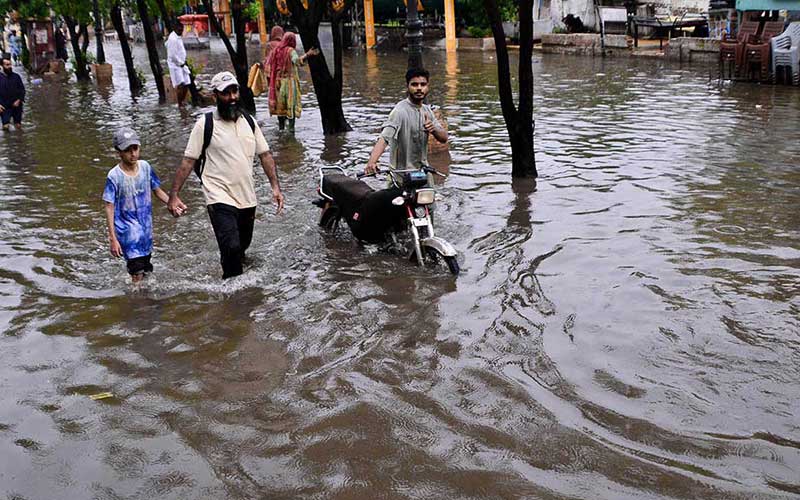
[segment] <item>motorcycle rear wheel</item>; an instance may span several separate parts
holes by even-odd
[[[319,225],[326,231],[334,231],[337,229],[339,220],[339,208],[332,206],[330,206],[324,209],[320,217]]]

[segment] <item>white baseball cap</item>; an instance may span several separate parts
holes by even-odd
[[[211,81],[211,85],[213,89],[219,92],[223,92],[227,88],[232,85],[239,85],[239,84],[236,78],[230,71],[226,71],[215,74]]]

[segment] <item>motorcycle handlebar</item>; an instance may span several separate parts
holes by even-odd
[[[447,175],[440,172],[434,168],[427,165],[421,165],[421,169],[426,172],[441,176],[442,177],[447,177]],[[361,179],[367,177],[374,177],[381,173],[386,173],[382,171],[377,171],[369,174],[362,172],[357,173],[356,176],[357,179]],[[387,172],[392,175],[393,173],[391,170]]]
[[[434,168],[431,167],[427,165],[422,165],[422,169],[426,172],[432,173],[436,175],[438,175],[442,177],[447,177],[447,175],[440,172]]]

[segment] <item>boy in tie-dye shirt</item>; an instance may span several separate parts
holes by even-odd
[[[148,162],[140,159],[140,142],[136,132],[128,128],[119,128],[114,135],[113,144],[120,157],[120,163],[109,171],[103,195],[108,227],[111,254],[116,257],[124,256],[127,263],[127,269],[134,283],[140,281],[146,273],[152,272],[151,256],[153,244],[152,229],[152,205],[151,190],[165,205],[169,197],[160,187],[160,180]]]

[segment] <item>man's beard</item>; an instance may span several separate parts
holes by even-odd
[[[409,92],[409,96],[410,100],[416,104],[422,104],[427,96],[427,94],[422,95],[422,97],[417,97],[414,92]]]
[[[12,74],[13,70],[13,68],[3,68],[3,71],[8,75]]]
[[[219,114],[222,119],[232,121],[236,121],[242,114],[240,106],[238,100],[227,103],[224,103],[221,99],[217,99],[217,109]]]

